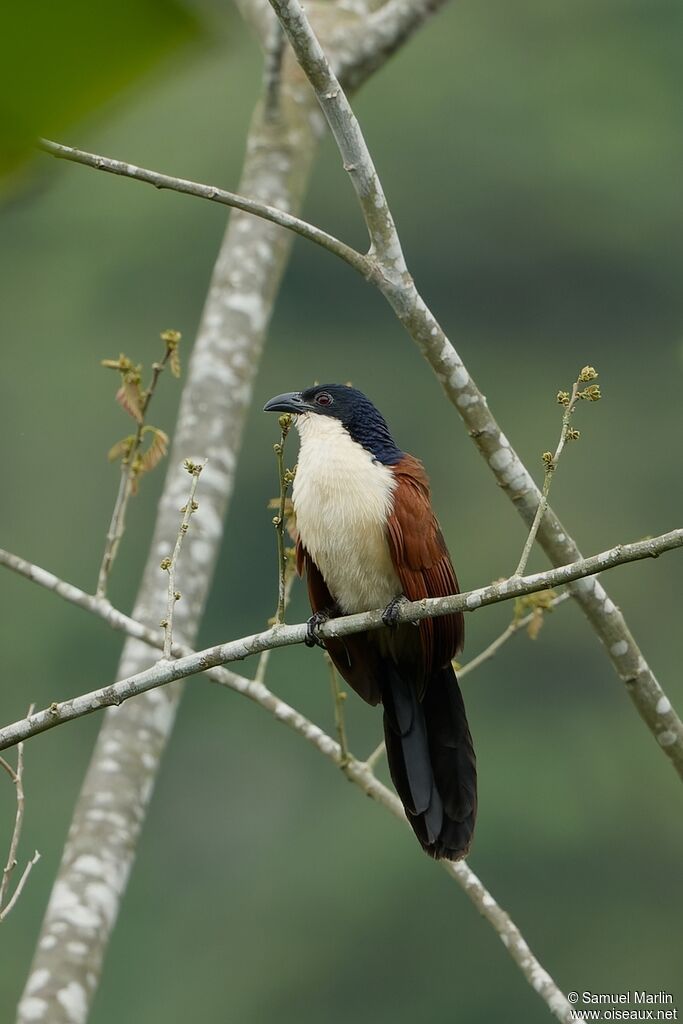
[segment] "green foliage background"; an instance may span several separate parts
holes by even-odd
[[[553,488],[553,503],[586,552],[680,526],[683,267],[680,6],[671,0],[490,3],[462,0],[446,9],[357,99],[357,108],[396,215],[413,272],[521,455],[541,474],[540,453],[555,443],[561,413],[553,398],[586,362],[598,366],[604,401],[577,411],[582,440],[567,451]],[[362,797],[311,749],[247,702],[195,678],[189,683],[112,944],[92,1019],[97,1024],[186,1020],[260,1022],[544,1021],[548,1014],[463,894],[420,853],[409,832]],[[533,643],[521,636],[464,684],[481,770],[481,817],[471,861],[565,990],[666,989],[680,999],[681,784],[647,732],[577,608],[564,605]],[[40,157],[2,212],[2,545],[87,588],[93,588],[118,476],[104,454],[128,426],[98,360],[124,351],[149,364],[159,350],[158,331],[173,326],[193,338],[226,214],[220,208]],[[275,603],[275,550],[267,503],[276,486],[271,444],[277,425],[258,410],[271,394],[319,380],[351,380],[378,401],[402,446],[422,457],[432,475],[435,502],[464,588],[512,571],[525,534],[430,372],[379,297],[334,259],[298,241],[270,332],[201,643],[211,643],[258,629]],[[85,122],[62,140],[204,182],[235,187],[260,67],[256,47],[233,20],[229,38],[216,5],[205,45],[129,94],[102,122]],[[87,616],[5,572],[0,577],[3,667],[2,720],[105,683],[114,676],[121,639]],[[27,809],[21,859],[39,847],[43,856],[20,903],[4,926],[0,976],[0,1017],[11,1020],[99,720],[93,716],[26,744]],[[681,707],[681,561],[673,555],[614,571],[606,581],[673,702]],[[333,728],[328,683],[321,657],[297,647],[272,657],[270,684],[325,727]],[[326,142],[305,211],[308,218],[360,245],[362,226],[335,152]],[[130,609],[149,538],[162,475],[158,470],[136,499],[111,590],[118,607]],[[347,721],[353,751],[363,756],[380,738],[380,715],[350,698]],[[505,625],[511,609],[499,606],[469,618],[467,655],[475,654]],[[180,389],[167,377],[155,401],[154,422],[171,429]],[[8,782],[0,784],[0,825],[9,840],[14,795]],[[300,587],[290,618],[306,614]]]

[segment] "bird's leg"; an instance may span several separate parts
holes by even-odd
[[[407,599],[404,594],[400,594],[391,600],[382,613],[382,620],[385,626],[392,629],[398,628],[399,623],[399,609],[401,605],[405,603]]]
[[[318,635],[317,631],[320,626],[329,620],[330,614],[325,611],[316,611],[307,621],[307,628],[306,635],[304,642],[307,647],[313,647],[318,646],[325,649],[325,643]]]

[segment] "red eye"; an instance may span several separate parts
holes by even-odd
[[[315,400],[318,405],[326,407],[332,404],[333,400],[330,394],[326,392],[322,392],[316,396]]]

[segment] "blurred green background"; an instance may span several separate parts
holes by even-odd
[[[355,103],[395,213],[412,271],[520,454],[541,476],[540,453],[556,441],[560,412],[553,398],[587,362],[599,368],[604,401],[578,410],[582,441],[568,450],[554,484],[553,504],[587,553],[681,525],[682,272],[683,268],[681,6],[673,0],[460,2],[448,6],[358,97]],[[408,830],[373,805],[302,741],[248,702],[196,678],[190,681],[153,801],[93,1012],[94,1023],[186,1021],[295,1022],[544,1021],[549,1015],[462,892],[423,855]],[[680,947],[681,844],[680,783],[639,719],[580,611],[564,604],[533,643],[521,636],[463,684],[480,763],[481,814],[471,865],[514,919],[564,990],[666,989],[682,1000]],[[99,359],[124,351],[150,364],[166,326],[193,338],[225,220],[223,209],[40,156],[1,210],[3,490],[0,543],[89,590],[93,587],[118,479],[105,451],[128,427]],[[380,298],[335,259],[298,240],[270,332],[201,644],[260,629],[275,602],[275,551],[267,500],[274,492],[273,421],[258,410],[271,394],[319,380],[351,380],[378,401],[402,446],[423,458],[433,480],[434,500],[464,588],[510,573],[524,539],[522,523],[483,465],[431,373]],[[105,117],[70,128],[61,141],[228,188],[236,185],[261,62],[255,46],[233,14],[206,4],[203,38],[112,102]],[[97,621],[4,571],[0,575],[3,669],[2,720],[108,682],[114,675],[122,639]],[[38,848],[43,856],[20,903],[2,928],[0,1020],[12,1019],[99,719],[92,717],[32,740],[26,747],[27,806],[21,860]],[[674,704],[681,706],[681,555],[617,569],[605,580]],[[320,655],[294,647],[273,656],[269,683],[328,730],[333,727],[327,675]],[[353,242],[362,240],[358,214],[332,145],[325,143],[304,215]],[[133,602],[163,474],[142,484],[114,575],[111,597],[126,611]],[[364,756],[380,738],[380,715],[351,697],[346,710],[352,750]],[[470,616],[466,655],[475,655],[509,621],[509,605]],[[155,400],[154,422],[171,431],[180,387],[168,377]],[[8,842],[15,798],[9,780],[0,781],[0,824]],[[299,586],[290,621],[307,614]]]

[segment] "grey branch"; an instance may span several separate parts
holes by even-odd
[[[105,687],[50,706],[24,719],[0,729],[0,750],[56,726],[113,705],[117,706],[130,698],[214,667],[240,660],[262,651],[305,642],[307,626],[303,624],[273,627],[269,630],[212,647],[180,658],[173,662],[161,661],[148,670],[137,673]],[[526,577],[513,577],[463,594],[404,603],[399,608],[398,621],[410,622],[458,611],[473,611],[481,607],[570,583],[596,574],[621,564],[649,557],[657,557],[664,552],[683,546],[683,528],[659,536],[616,547],[571,564]],[[321,638],[335,638],[383,627],[382,609],[331,619],[319,628]],[[676,742],[683,731],[683,726],[671,706],[661,705],[658,741],[664,747]]]
[[[406,267],[394,221],[362,132],[339,82],[298,0],[270,0],[328,121],[345,168],[355,188],[372,241],[370,256],[377,272],[372,278],[431,366],[481,454],[529,528],[533,523],[542,495],[522,461],[510,445],[451,342],[418,291]],[[590,580],[573,588],[572,592],[607,651],[617,673],[641,717],[681,777],[683,773],[683,732],[678,717],[675,730],[664,730],[666,741],[662,743],[660,707],[672,706],[630,632],[623,616],[597,580]],[[548,505],[539,524],[537,539],[555,566],[579,560],[582,552]]]
[[[336,142],[343,164],[356,192],[370,238],[370,255],[378,257],[383,272],[401,276],[407,271],[397,231],[377,173],[357,120],[335,73],[310,25],[301,5],[295,0],[269,0],[313,89]]]
[[[85,993],[86,1015],[99,980],[103,959],[129,874],[161,757],[172,728],[180,692],[174,685],[161,693],[152,693],[106,716],[74,815],[70,835],[38,941],[38,946],[17,1018],[19,1024],[35,1020],[36,999],[54,1024],[68,1021],[57,994],[74,983]],[[211,459],[210,496],[202,501],[203,541],[189,552],[194,568],[191,599],[183,602],[182,633],[190,639],[198,627],[232,487],[244,420],[270,314],[288,256],[291,235],[277,229],[278,220],[253,223],[239,208],[234,211],[216,263],[183,395],[170,463],[194,444]],[[322,127],[314,97],[295,82],[294,68],[284,66],[278,118],[268,122],[258,104],[250,129],[240,190],[265,206],[284,201],[293,215],[299,210]],[[175,534],[176,484],[170,475],[161,502],[151,551],[136,606],[135,616],[150,625],[162,617],[157,606],[158,564]],[[80,869],[83,862],[97,867],[108,890],[108,914],[88,897],[90,877]],[[124,651],[120,672],[135,671],[149,663],[149,648],[130,639]],[[261,0],[240,0],[258,31],[269,27]],[[356,84],[380,63],[372,53],[364,55],[354,73]],[[111,796],[111,815],[103,819],[97,799],[105,789]],[[335,28],[336,8],[325,4],[325,16]],[[335,43],[348,58],[347,36],[342,33]],[[421,18],[412,18],[409,32],[403,31],[402,40],[418,27]],[[205,413],[200,422],[195,414],[200,402]],[[76,956],[65,951],[76,944],[81,952]],[[72,903],[65,907],[63,893],[68,892]],[[106,773],[114,759],[118,771]],[[354,19],[344,14],[349,30]]]
[[[213,186],[175,177],[119,160],[110,158],[48,140],[43,138],[39,144],[41,149],[55,157],[113,174],[150,184],[159,190],[165,189],[200,198],[245,212],[287,229],[326,249],[346,262],[364,276],[370,274],[370,267],[363,255],[325,231],[293,215],[266,203]]]
[[[16,808],[15,819],[9,847],[8,857],[0,881],[0,922],[4,921],[17,902],[24,888],[33,867],[40,858],[39,851],[35,851],[33,857],[28,861],[12,894],[8,899],[11,877],[17,865],[17,854],[23,825],[25,806],[25,798],[23,784],[24,762],[24,746],[22,742],[18,745],[16,770],[5,759],[0,757],[0,765],[9,776],[15,786],[16,796]],[[28,715],[32,714],[34,705],[30,705]]]
[[[209,679],[251,700],[303,738],[327,758],[344,770],[346,776],[365,793],[405,824],[405,816],[398,798],[374,776],[369,759],[364,763],[344,754],[339,744],[320,728],[269,690],[260,678],[252,680],[236,674],[223,667],[215,667],[207,672]],[[568,1005],[562,993],[535,957],[515,924],[465,862],[444,864],[446,871],[463,889],[476,908],[495,930],[508,951],[532,986],[561,1021],[569,1021]],[[0,563],[63,597],[67,601],[100,617],[111,626],[160,649],[163,642],[158,633],[113,608],[108,602],[89,595],[40,568],[0,549]],[[192,653],[186,645],[174,644],[174,656],[181,657]]]
[[[182,551],[183,599],[176,610],[176,638],[191,643],[199,625],[221,539],[227,506],[232,493],[243,428],[272,307],[293,236],[265,220],[258,221],[235,209],[220,248],[186,378],[169,461],[169,469],[141,587],[135,606],[134,617],[158,633],[165,606],[158,565],[175,540],[179,506],[184,503],[186,475],[180,465],[187,454],[200,453],[210,461],[202,477],[202,512]],[[21,1024],[35,1021],[36,998],[50,1024],[68,1024],[70,1018],[58,995],[71,986],[79,986],[88,1008],[98,984],[105,953],[131,869],[161,757],[170,736],[182,689],[176,685],[149,693],[106,715],[73,817],[69,836],[43,923],[17,1020]],[[240,189],[266,205],[283,199],[294,212],[299,209],[320,129],[314,99],[301,89],[303,96],[287,96],[277,126],[270,126],[257,111],[251,126]],[[150,647],[130,638],[125,646],[118,673],[123,676],[146,669],[154,661]],[[102,815],[102,793],[108,794],[107,815]],[[107,888],[106,902],[91,893]]]

